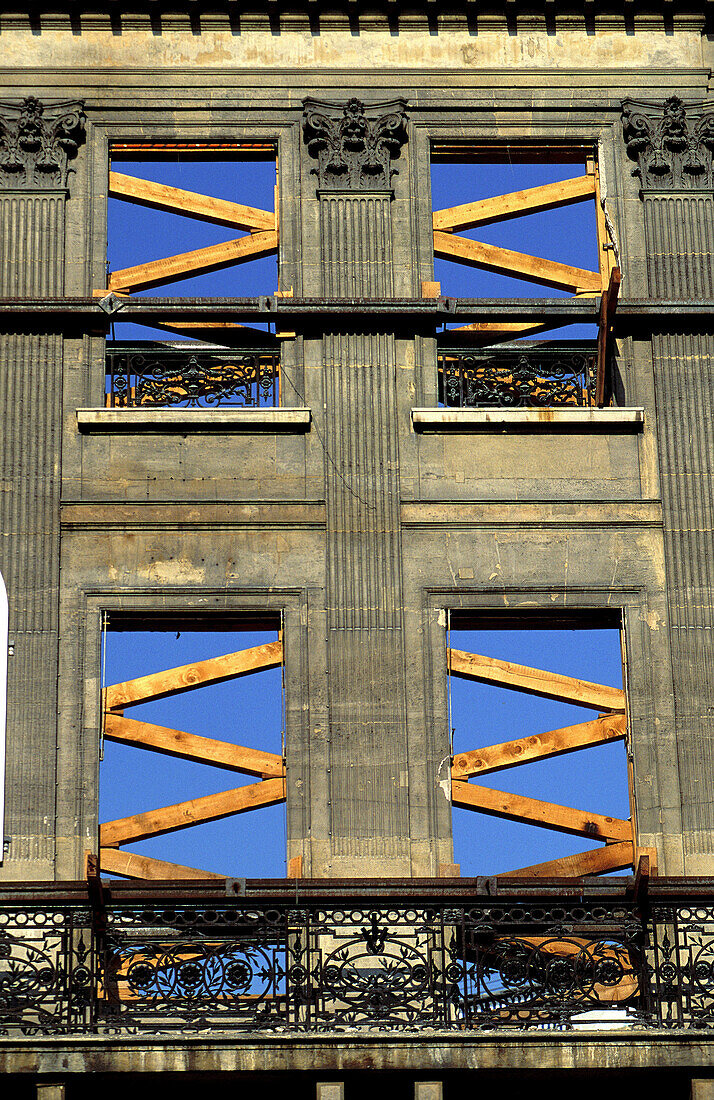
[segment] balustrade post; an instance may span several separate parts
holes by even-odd
[[[443,1096],[443,1083],[440,1081],[417,1081],[414,1085],[414,1100],[442,1100]]]
[[[343,1082],[318,1082],[316,1085],[316,1100],[344,1100],[345,1091]]]
[[[46,1083],[38,1082],[36,1088],[37,1100],[65,1100],[66,1092],[66,1085],[62,1082],[58,1082]]]

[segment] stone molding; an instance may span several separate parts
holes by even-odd
[[[79,146],[84,140],[86,118],[81,101],[70,101],[45,105],[33,95],[16,104],[0,101],[0,191],[47,191],[67,188],[71,161],[76,156]]]
[[[713,157],[714,151],[714,107],[704,103],[686,104],[676,95],[665,100],[663,105],[626,99],[622,104],[623,134],[628,156],[638,163],[632,174],[640,177],[643,190],[670,191],[710,190],[714,185]]]
[[[535,431],[554,432],[560,429],[568,431],[640,432],[644,425],[644,408],[577,408],[413,408],[410,413],[414,432],[520,432]]]
[[[310,430],[311,410],[307,408],[269,408],[235,407],[186,409],[176,408],[153,408],[144,406],[136,408],[84,408],[76,410],[77,427],[80,432],[182,432],[194,430],[204,432],[251,432],[256,433],[303,432]]]
[[[367,108],[363,102],[353,97],[343,105],[308,98],[304,100],[303,131],[309,154],[319,163],[312,171],[318,178],[319,189],[354,192],[390,190],[392,176],[397,170],[392,167],[392,161],[398,158],[402,146],[407,139],[405,106],[407,102],[402,99],[376,104]]]

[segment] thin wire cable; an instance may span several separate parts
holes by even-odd
[[[326,457],[333,468],[337,476],[351,495],[367,508],[374,512],[376,510],[375,505],[368,502],[361,497],[346,480],[339,469],[328,448],[316,423],[314,421],[311,428],[315,433]],[[281,376],[285,377],[300,400],[305,407],[305,398],[295,384],[285,368],[284,364],[281,363]]]

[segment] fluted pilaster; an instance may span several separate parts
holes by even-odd
[[[51,877],[54,873],[59,575],[59,522],[62,337],[55,332],[5,332],[1,335],[0,404],[6,412],[0,447],[0,518],[1,522],[0,565],[9,592],[10,636],[15,645],[8,672],[7,781],[6,833],[11,841],[5,862],[5,873],[33,878]],[[45,108],[32,98],[18,105],[0,104],[0,295],[16,297],[50,297],[63,295],[65,211],[70,163],[81,135],[83,117],[77,103]]]
[[[343,331],[326,334],[324,341],[326,420],[325,472],[327,505],[330,752],[330,874],[408,874],[410,870],[401,571],[395,345],[393,333]],[[385,104],[368,111],[354,99],[341,108],[308,100],[305,118],[306,141],[317,163],[322,291],[326,297],[375,298],[393,295],[392,190],[393,161],[405,137],[403,103]]]
[[[714,336],[711,332],[654,331],[652,341],[655,384],[674,691],[686,872],[692,874],[714,874],[714,541]],[[688,300],[714,297],[714,200],[713,189],[714,111],[698,106],[688,107],[674,96],[662,106],[626,102],[624,116],[625,141],[642,185],[650,296]]]

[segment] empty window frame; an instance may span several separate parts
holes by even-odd
[[[433,148],[432,182],[435,276],[443,293],[461,297],[602,297],[606,315],[599,326],[575,325],[554,332],[553,323],[488,321],[448,328],[439,338],[439,402],[450,407],[603,405],[606,395],[606,364],[611,353],[611,322],[619,286],[619,275],[601,201],[601,183],[593,149],[571,147],[555,149],[520,146],[481,148],[443,144]],[[530,339],[548,331],[547,340]],[[608,346],[599,346],[607,336]]]
[[[449,703],[453,742],[452,789],[455,859],[463,874],[536,877],[575,877],[606,874],[632,868],[636,855],[629,768],[626,750],[627,721],[619,629],[611,625],[595,624],[566,628],[556,623],[549,629],[543,620],[514,628],[483,625],[475,630],[473,620],[452,616],[448,641]]]
[[[140,879],[250,877],[282,877],[285,873],[285,778],[282,679],[283,650],[279,620],[235,621],[221,631],[210,623],[179,620],[150,622],[111,617],[103,637],[103,758],[100,765],[100,868],[102,873]]]
[[[278,287],[277,161],[273,145],[213,148],[175,144],[170,147],[127,143],[113,148],[109,175],[108,266],[106,294],[161,297],[250,297],[274,294]],[[274,335],[265,330],[229,321],[184,321],[169,317],[152,322],[152,329],[134,324],[114,324],[107,348],[106,403],[112,407],[162,407],[267,406],[279,404],[279,347]]]

